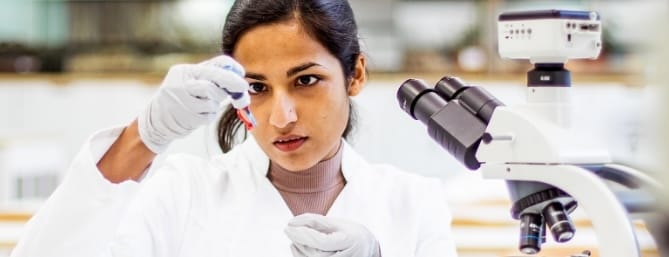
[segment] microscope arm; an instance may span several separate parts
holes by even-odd
[[[667,243],[669,238],[669,224],[666,222],[669,218],[663,211],[664,199],[666,202],[667,191],[652,177],[635,169],[618,164],[609,163],[599,167],[587,167],[587,169],[592,171],[601,178],[615,182],[626,187],[618,189],[614,192],[618,199],[623,204],[630,215],[645,222],[647,230],[654,239],[659,253],[663,256],[669,253],[669,244]]]
[[[660,203],[656,196],[665,195],[664,189],[658,182],[648,175],[630,167],[618,164],[610,163],[598,166],[584,167],[602,178],[616,183],[625,187],[626,190],[618,190],[615,193],[619,200],[626,208],[629,213],[636,213],[653,212],[658,211],[658,207]]]
[[[598,176],[580,167],[571,165],[540,165],[518,164],[483,164],[480,169],[484,178],[510,180],[543,182],[558,187],[572,196],[586,212],[588,216],[592,221],[600,249],[600,256],[609,257],[636,257],[640,256],[638,244],[631,224],[624,208],[615,195]]]
[[[610,180],[632,189],[641,188],[646,188],[657,192],[656,193],[663,191],[662,187],[656,180],[644,173],[633,168],[618,164],[609,163],[599,167],[595,167],[592,169],[588,168],[604,179]]]

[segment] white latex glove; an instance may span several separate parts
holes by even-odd
[[[380,257],[380,250],[379,245],[374,235],[363,226],[353,222],[327,217],[316,214],[307,213],[295,217],[289,223],[284,232],[293,243],[291,249],[294,257]]]
[[[243,79],[245,71],[241,65],[228,56],[219,56],[198,64],[180,64],[172,66],[165,77],[158,91],[153,97],[146,109],[138,115],[139,134],[144,144],[155,153],[162,153],[173,140],[185,136],[202,125],[207,124],[214,120],[223,109],[222,102],[232,93],[234,97],[232,103],[235,108],[242,108],[248,106],[250,102],[250,97],[248,93],[248,83]]]

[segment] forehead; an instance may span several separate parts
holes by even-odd
[[[251,29],[244,33],[239,39],[233,53],[234,58],[246,67],[251,67],[270,63],[277,66],[278,63],[300,63],[318,61],[318,60],[330,62],[336,60],[322,44],[309,35],[302,25],[298,22],[293,20],[282,22],[258,26]]]

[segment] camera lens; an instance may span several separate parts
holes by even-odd
[[[543,215],[546,220],[546,224],[548,228],[551,232],[556,242],[566,242],[573,238],[575,233],[575,229],[569,217],[562,204],[558,202],[554,202],[546,206],[543,211]]]
[[[527,254],[534,254],[538,253],[541,249],[542,237],[542,233],[544,225],[543,222],[543,217],[539,214],[529,213],[525,213],[520,215],[520,238],[519,249],[522,253]]]

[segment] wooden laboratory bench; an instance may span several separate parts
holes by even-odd
[[[452,225],[453,235],[456,244],[459,257],[511,257],[522,256],[517,249],[517,222],[503,217],[497,217],[497,212],[493,212],[496,218],[485,219],[477,218],[475,214],[469,215],[455,212]],[[586,219],[577,218],[573,220],[579,232],[577,236],[581,235],[580,239],[575,238],[571,243],[560,244],[550,241],[542,246],[542,250],[538,256],[556,256],[563,257],[582,252],[584,250],[590,250],[593,257],[599,256],[595,241],[590,237],[594,237],[591,222]],[[30,217],[31,213],[19,212],[0,212],[0,232],[5,228],[9,228],[16,234]],[[640,241],[641,257],[661,257],[654,245],[648,243],[649,236],[643,223],[634,221],[635,230]],[[19,235],[4,235],[0,234],[0,257],[3,251],[9,252],[16,244],[15,240],[10,239]],[[495,204],[491,208],[508,210],[508,204]],[[486,211],[479,206],[468,209],[467,213]],[[453,206],[453,208],[461,208],[465,206]],[[492,206],[488,205],[484,208]]]
[[[32,214],[24,212],[0,212],[0,222],[25,222],[29,220],[31,218]]]
[[[26,223],[32,215],[31,213],[27,212],[10,211],[0,210],[0,257],[8,256],[12,248],[14,247],[21,232]]]

